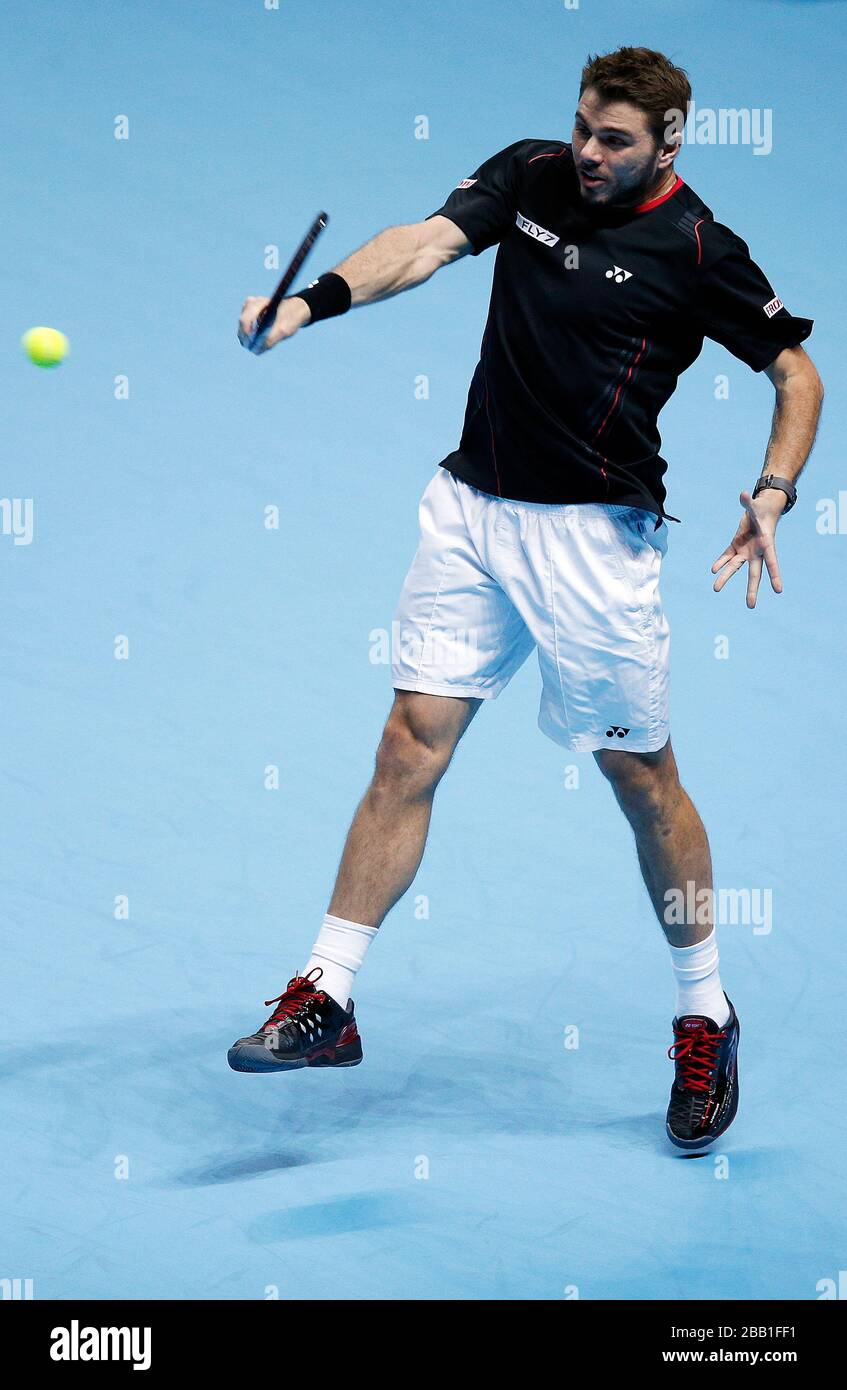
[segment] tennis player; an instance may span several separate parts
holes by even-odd
[[[541,672],[540,729],[567,750],[592,752],[632,830],[644,883],[668,942],[677,995],[670,1056],[676,1061],[666,1127],[679,1149],[702,1149],[725,1131],[737,1112],[739,1019],[722,986],[715,932],[710,849],[703,823],[680,781],[669,735],[667,624],[658,580],[668,532],[657,416],[709,336],[775,387],[775,413],[760,478],[740,495],[741,517],[735,534],[712,566],[716,592],[746,565],[746,606],[754,608],[764,570],[775,593],[783,591],[774,539],[778,521],[796,502],[795,482],[813,446],[823,393],[819,375],[801,345],[814,325],[789,313],[740,237],[719,221],[675,170],[691,93],[686,73],[657,51],[626,47],[586,61],[570,140],[521,139],[484,161],[423,222],[386,229],[341,264],[280,304],[273,327],[255,351],[268,351],[306,326],[420,285],[451,262],[497,245],[490,306],[458,448],[442,460],[419,502],[420,542],[400,595],[392,671],[395,698],[376,755],[375,773],[352,821],[328,909],[312,950],[258,1031],[234,1043],[228,1059],[234,1070],[272,1072],[306,1066],[355,1066],[363,1056],[351,996],[354,978],[385,916],[412,884],[423,854],[435,790],[459,741],[483,702],[496,698],[535,648]],[[238,334],[246,348],[264,299],[252,296],[244,303]],[[693,919],[668,908],[682,901],[699,905]]]

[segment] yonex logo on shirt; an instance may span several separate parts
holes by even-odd
[[[553,246],[559,241],[559,237],[545,229],[538,224],[525,217],[518,212],[516,216],[516,225],[524,232],[546,245]]]
[[[769,318],[773,317],[778,311],[784,307],[781,300],[777,297],[774,297],[773,299],[763,306],[765,315]]]
[[[665,497],[658,414],[681,373],[691,367],[706,336],[755,370],[775,359],[786,345],[807,339],[813,324],[773,305],[774,318],[762,311],[777,291],[750,257],[746,243],[721,222],[685,182],[663,201],[650,200],[644,216],[630,208],[595,209],[585,205],[570,146],[559,141],[518,140],[474,169],[474,186],[452,192],[435,214],[454,218],[475,256],[498,248],[483,348],[470,387],[460,443],[443,463],[457,476],[489,494],[549,503],[653,504],[658,517]],[[603,736],[605,725],[599,729],[600,743],[608,749],[628,747],[634,734]]]

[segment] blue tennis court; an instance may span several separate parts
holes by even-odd
[[[843,179],[833,153],[844,140],[845,7],[838,3],[555,3],[281,4],[7,0],[0,57],[7,108],[4,367],[7,384],[2,522],[3,956],[0,1279],[28,1281],[34,1299],[819,1299],[845,1263],[844,749],[846,479],[843,455]],[[390,914],[355,986],[365,1065],[347,1071],[244,1076],[227,1069],[226,1050],[306,961],[391,701],[391,615],[417,540],[417,503],[440,458],[455,447],[488,304],[494,251],[449,267],[417,291],[323,325],[257,360],[235,341],[242,298],[266,293],[319,208],[332,218],[308,271],[325,271],[383,227],[425,218],[484,157],[523,137],[567,138],[585,56],[624,44],[655,46],[689,71],[698,107],[753,112],[748,143],[686,143],[680,176],[747,242],[791,312],[816,320],[807,348],[828,387],[823,427],[779,543],[786,592],[746,611],[741,579],[714,595],[709,568],[738,524],[738,492],[758,477],[774,409],[771,383],[710,341],[660,418],[672,527],[661,587],[672,627],[672,732],[682,776],[707,826],[728,920],[719,927],[722,977],[741,1018],[741,1112],[715,1153],[690,1160],[665,1140],[673,991],[667,952],[637,871],[631,834],[591,756],[559,749],[536,728],[539,680],[534,658],[475,719],[436,795],[431,834],[415,885]],[[20,353],[19,336],[38,323],[63,329],[72,350],[58,371],[38,371]]]

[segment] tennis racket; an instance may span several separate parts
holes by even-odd
[[[287,293],[302,265],[317,239],[328,223],[328,214],[322,211],[315,219],[299,246],[282,276],[267,305],[259,313],[250,343],[251,351],[272,325],[280,303]]]

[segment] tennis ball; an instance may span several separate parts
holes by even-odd
[[[40,367],[53,367],[58,365],[68,353],[69,347],[68,339],[61,331],[48,327],[40,326],[31,328],[23,335],[22,345],[26,354],[31,362]]]

